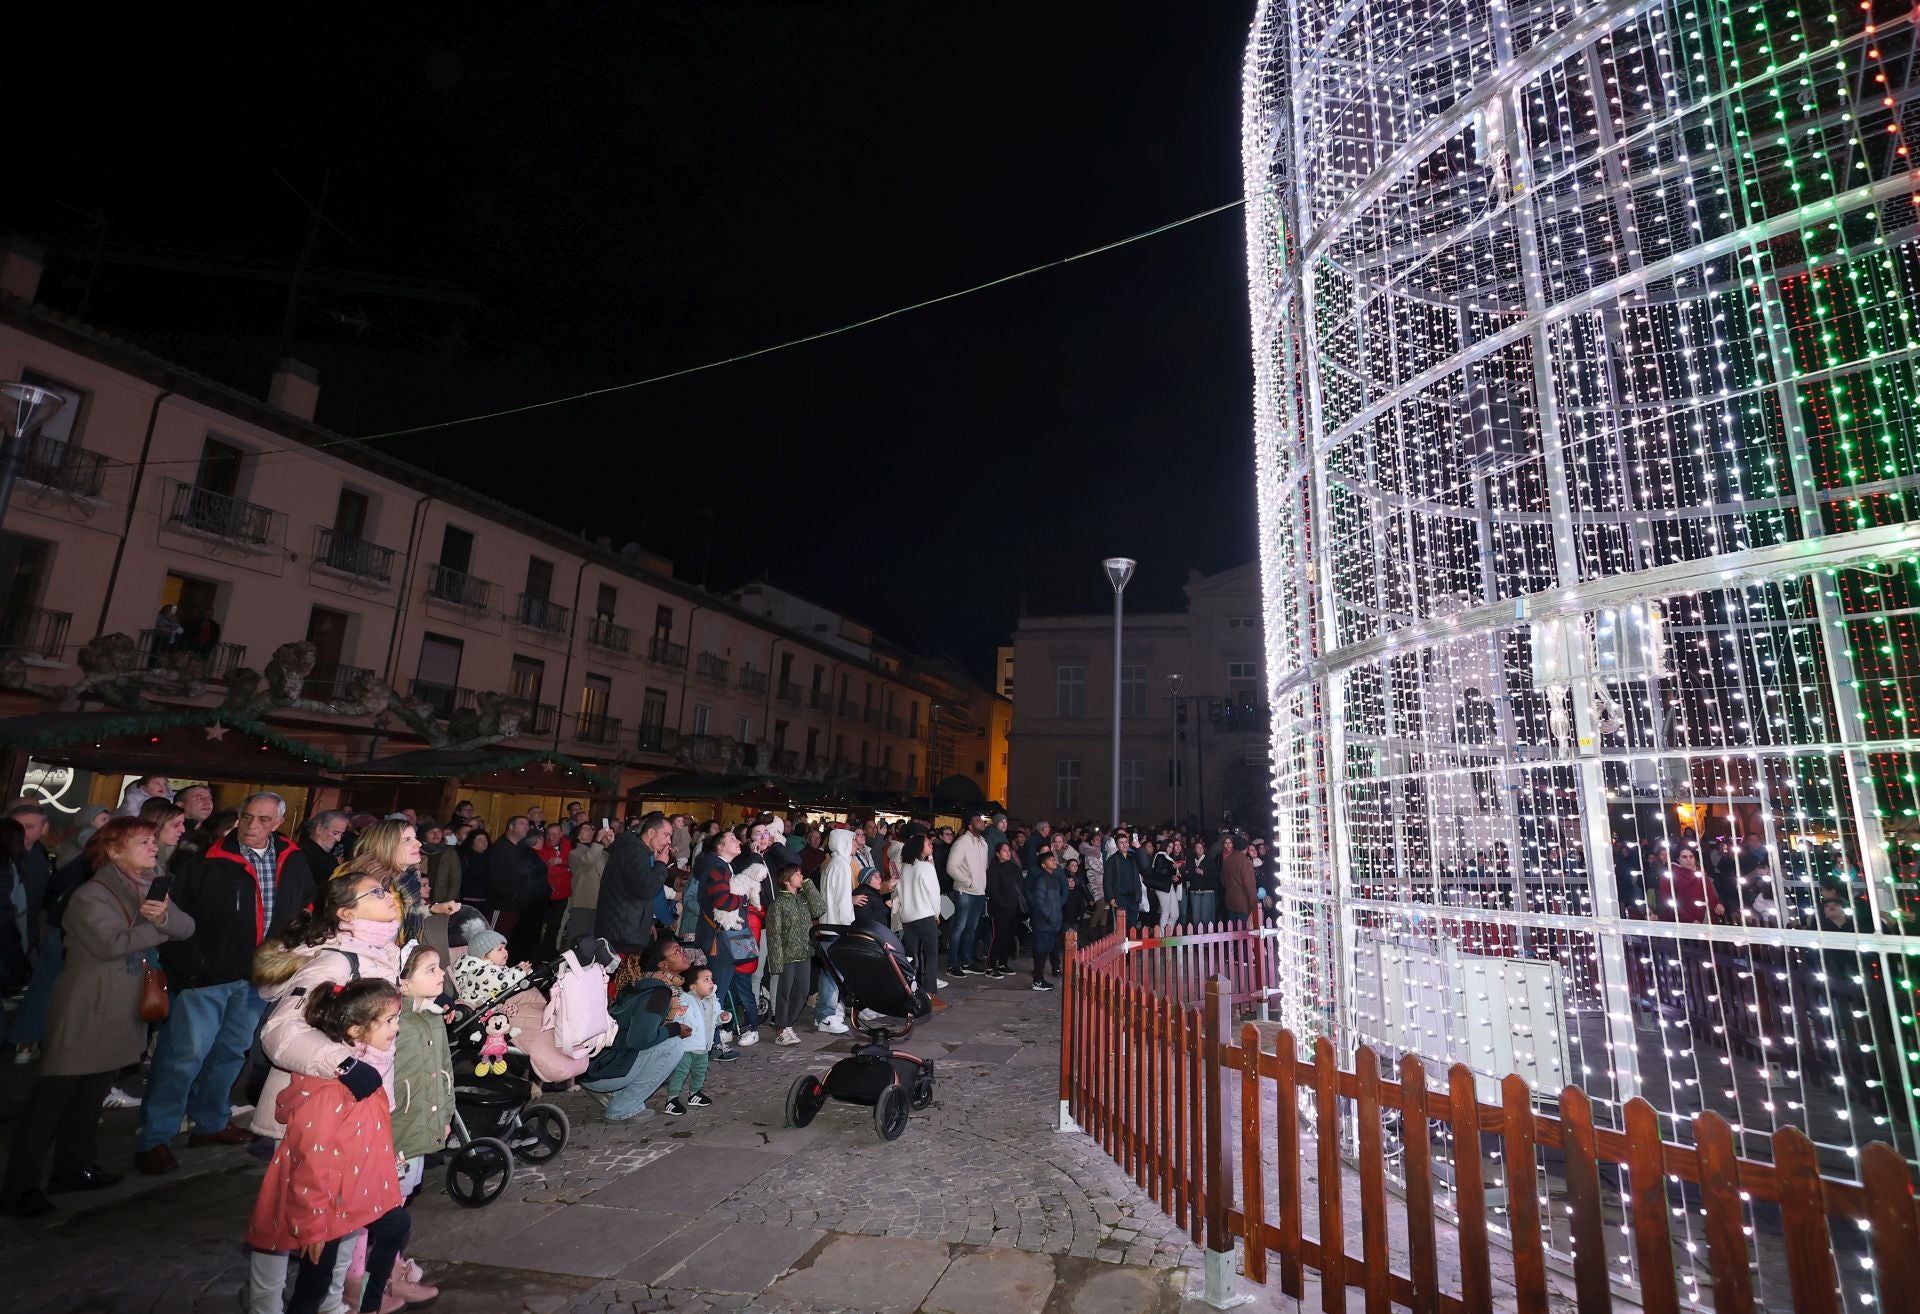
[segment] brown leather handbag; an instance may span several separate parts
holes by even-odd
[[[142,1021],[151,1024],[164,1022],[170,1014],[170,998],[164,972],[156,966],[151,957],[145,957],[143,977],[139,996],[138,1013]],[[134,926],[138,920],[137,915],[129,915],[129,927]]]

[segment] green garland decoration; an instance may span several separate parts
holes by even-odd
[[[612,791],[615,785],[614,780],[588,767],[578,760],[566,754],[548,750],[509,751],[498,757],[463,765],[459,774],[463,777],[501,770],[512,770],[538,761],[551,761],[576,773],[603,790]]]
[[[218,723],[255,737],[287,753],[333,771],[341,770],[343,762],[316,746],[284,735],[261,723],[223,713],[218,708],[113,715],[27,736],[12,736],[5,740],[9,745],[28,748],[55,748],[73,744],[181,728],[201,728]]]

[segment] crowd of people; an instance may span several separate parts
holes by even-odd
[[[41,805],[18,799],[0,823],[0,976],[13,1062],[38,1066],[11,1143],[0,1208],[26,1218],[53,1212],[55,1196],[121,1181],[99,1162],[98,1131],[104,1107],[139,1108],[133,1166],[156,1177],[179,1169],[179,1153],[245,1144],[269,1164],[245,1239],[252,1256],[246,1308],[293,1311],[400,1310],[437,1294],[406,1253],[411,1224],[406,1205],[449,1136],[453,1083],[446,1016],[456,1005],[483,1010],[538,986],[534,968],[588,943],[612,953],[608,1038],[571,1062],[540,1035],[518,1036],[549,1089],[577,1084],[600,1101],[608,1121],[692,1115],[716,1102],[709,1072],[756,1044],[798,1045],[802,1025],[830,1035],[850,1031],[850,1011],[813,950],[815,925],[883,927],[919,991],[932,995],[967,974],[1006,978],[1024,944],[1034,991],[1053,989],[1067,929],[1097,935],[1123,912],[1131,924],[1245,920],[1260,903],[1263,844],[1186,828],[1010,827],[1004,815],[975,814],[958,827],[917,821],[788,824],[772,814],[731,826],[682,814],[595,821],[578,802],[551,823],[533,806],[494,833],[465,801],[444,824],[408,810],[384,817],[322,809],[289,834],[286,801],[263,791],[224,811],[204,784],[173,791],[158,774],[131,782],[118,809],[95,808],[53,849]]]

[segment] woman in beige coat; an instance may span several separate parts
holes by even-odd
[[[94,876],[74,892],[62,917],[67,961],[53,988],[41,1068],[15,1131],[0,1204],[19,1217],[38,1217],[54,1209],[42,1187],[42,1170],[49,1145],[55,1162],[49,1192],[100,1188],[120,1180],[96,1166],[97,1134],[102,1104],[119,1069],[137,1062],[146,1044],[148,1024],[139,1017],[140,996],[150,951],[166,940],[186,939],[195,930],[191,917],[167,900],[146,898],[158,859],[155,825],[132,817],[115,817],[91,838],[83,856]]]

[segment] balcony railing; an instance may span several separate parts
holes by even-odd
[[[695,670],[697,674],[710,679],[723,682],[727,679],[730,662],[712,653],[703,652],[697,655]]]
[[[414,700],[428,704],[437,716],[443,719],[449,718],[454,711],[462,709],[477,709],[474,691],[467,688],[451,686],[415,678],[411,687],[411,695]]]
[[[355,681],[373,676],[371,669],[337,663],[319,663],[305,679],[301,690],[305,699],[322,702],[336,701],[346,698]]]
[[[518,713],[520,720],[520,734],[524,736],[550,736],[557,725],[558,712],[554,705],[537,703],[521,699],[509,698],[502,701],[503,710]]]
[[[614,622],[609,618],[597,615],[589,622],[588,641],[589,645],[612,653],[625,654],[631,652],[631,630]]]
[[[685,645],[677,644],[662,636],[656,634],[651,641],[648,652],[648,659],[653,663],[673,669],[684,669],[687,664],[688,652]]]
[[[904,735],[904,722],[898,715],[889,715],[886,719],[887,730],[894,735]]]
[[[38,608],[19,608],[0,618],[0,654],[57,661],[61,659],[70,627],[72,614]]]
[[[856,718],[860,711],[860,706],[851,700],[843,698],[839,703],[839,716],[847,718]]]
[[[427,592],[429,597],[455,606],[473,610],[483,610],[487,608],[493,586],[491,582],[436,563],[429,563]]]
[[[803,690],[795,683],[783,680],[779,684],[776,695],[781,702],[797,707],[802,705],[804,698]]]
[[[595,745],[612,745],[620,738],[622,719],[599,714],[587,714],[576,717],[575,739],[581,743]]]
[[[637,746],[641,751],[665,753],[678,752],[682,737],[677,730],[662,724],[644,722],[638,727]]]
[[[153,630],[140,631],[139,640],[142,650],[148,654],[147,664],[152,669],[170,664],[173,655],[183,653],[197,657],[202,661],[204,678],[222,681],[244,662],[246,649],[244,645],[220,642],[197,643],[183,635],[174,636],[171,640],[164,640]]]
[[[768,674],[750,667],[743,667],[739,673],[739,686],[742,690],[753,693],[765,693],[770,685],[770,678]]]
[[[324,526],[316,526],[314,561],[323,567],[363,580],[385,583],[390,581],[396,554],[393,550]]]
[[[825,690],[816,689],[809,692],[808,706],[813,710],[831,713],[833,706],[832,694]]]
[[[731,741],[715,735],[698,734],[689,737],[686,741],[690,760],[696,764],[709,765],[723,761],[727,755],[725,745]]]
[[[882,709],[876,707],[868,707],[863,709],[863,718],[866,724],[877,726],[881,724],[883,717]]]
[[[547,634],[564,634],[568,632],[570,620],[570,609],[554,602],[544,596],[523,592],[518,597],[518,603],[515,615],[518,624]]]
[[[236,543],[265,547],[272,541],[276,515],[271,509],[193,484],[173,482],[168,501],[170,523],[179,528]]]
[[[43,435],[25,438],[16,455],[17,478],[62,491],[88,497],[98,496],[104,485],[106,458],[74,444]]]

